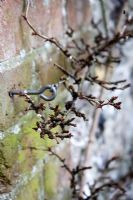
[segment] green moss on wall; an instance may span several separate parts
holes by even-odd
[[[20,190],[18,196],[17,194],[15,200],[38,200],[39,198],[38,199],[39,193],[39,188],[40,184],[39,175],[37,174],[33,179],[29,180],[27,184],[20,188],[22,189]]]
[[[46,137],[44,140],[40,138],[40,135],[32,129],[35,125],[38,118],[31,112],[23,116],[19,112],[27,107],[27,105],[23,99],[15,96],[13,101],[7,96],[4,106],[4,112],[5,116],[4,120],[2,119],[1,125],[1,130],[4,130],[4,138],[0,142],[0,184],[2,179],[4,185],[6,186],[12,184],[12,191],[15,191],[13,195],[14,200],[17,193],[17,200],[31,199],[38,200],[38,195],[40,187],[40,178],[41,180],[40,174],[32,174],[33,168],[36,167],[38,162],[44,160],[48,155],[47,151],[38,150],[34,150],[29,147],[33,147],[39,149],[45,149],[52,146],[56,144],[56,141],[52,140],[52,141]],[[42,47],[27,54],[23,60],[19,58],[13,58],[9,63],[5,63],[5,68],[11,66],[11,75],[7,69],[6,75],[9,79],[6,84],[6,88],[9,90],[13,81],[15,76],[15,83],[21,82],[21,85],[16,85],[16,88],[28,88],[32,87],[32,62],[34,61],[41,73],[39,76],[41,85],[45,83],[45,84],[56,82],[58,82],[59,78],[61,74],[59,70],[55,68],[54,72],[52,65],[51,68],[49,63],[47,63],[47,67],[48,69],[46,74],[46,63],[44,68],[44,60],[39,56],[46,53],[44,47]],[[44,190],[49,200],[55,197],[57,189],[58,173],[59,167],[57,163],[53,160],[48,162],[41,165],[42,171],[44,172],[44,176],[43,187],[40,189]],[[66,62],[63,56],[59,54],[55,56],[55,50],[52,50],[49,56],[56,60],[56,62],[61,64],[62,66],[66,66]],[[17,180],[21,182],[21,177],[25,179],[29,178],[28,183],[20,184],[19,190],[14,188],[18,188],[16,181]],[[8,126],[12,123],[16,124],[14,126],[8,129]],[[0,99],[0,105],[1,103],[0,109],[3,105],[1,102],[5,100]],[[53,132],[58,132],[57,128],[53,128]],[[58,101],[59,97],[54,100],[53,104]],[[19,128],[16,132],[16,125]],[[6,91],[6,95],[8,95],[8,91]],[[5,99],[5,95],[1,96]],[[19,66],[14,67],[15,64]],[[55,75],[55,70],[57,72]],[[47,76],[47,78],[43,76]]]
[[[58,175],[59,167],[57,163],[56,164],[55,159],[51,159],[45,166],[44,181],[45,191],[46,195],[49,200],[51,199],[55,199],[56,195],[57,195],[58,179]]]

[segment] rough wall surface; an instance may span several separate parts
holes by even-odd
[[[62,55],[58,52],[49,43],[45,43],[40,39],[32,35],[32,32],[27,25],[22,16],[26,10],[27,0],[5,0],[0,2],[0,117],[0,195],[0,199],[3,200],[22,200],[27,199],[32,200],[44,200],[45,196],[45,189],[52,200],[56,189],[58,165],[54,164],[54,171],[52,161],[48,161],[46,153],[33,151],[23,148],[26,146],[32,146],[43,147],[50,144],[50,142],[42,140],[32,129],[36,121],[36,120],[32,113],[25,115],[23,111],[24,111],[26,105],[22,99],[18,98],[11,99],[7,92],[13,88],[22,89],[38,88],[41,85],[51,83],[58,80],[58,71],[53,70],[53,63],[57,61],[65,63],[65,61]],[[88,4],[88,0],[81,1],[79,0],[69,1],[69,5],[66,9],[65,4],[65,0],[29,0],[30,3],[28,16],[30,21],[37,30],[47,36],[51,37],[53,36],[64,41],[64,30],[67,23],[75,28],[78,27],[82,27],[84,23],[88,24]],[[51,180],[50,184],[47,180]]]

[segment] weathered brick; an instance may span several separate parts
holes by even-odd
[[[9,127],[18,117],[18,113],[25,110],[26,106],[26,104],[23,99],[17,96],[14,96],[14,98],[10,98],[8,94],[9,91],[13,89],[23,89],[21,90],[28,89],[39,89],[41,86],[49,84],[58,82],[59,80],[60,72],[55,66],[54,68],[54,63],[63,63],[63,67],[66,62],[64,56],[60,54],[56,53],[56,49],[52,46],[46,47],[47,45],[41,48],[34,50],[27,54],[26,55],[23,51],[23,54],[14,58],[9,61],[6,61],[0,64],[0,70],[1,74],[0,83],[0,113],[2,117],[1,119],[0,117],[0,130],[4,130],[4,129]]]
[[[0,88],[0,113],[2,117],[0,120],[0,128],[1,130],[6,128],[9,126],[9,122],[12,121],[18,111],[21,111],[23,106],[22,107],[23,104],[21,100],[17,98],[11,99],[8,94],[8,92],[14,88],[18,88],[17,89],[21,88],[25,88],[29,85],[30,85],[32,78],[31,74],[32,72],[32,65],[31,58],[30,56],[26,58],[24,60],[20,58],[15,59],[8,61],[7,61],[1,65],[1,69]]]
[[[6,0],[0,2],[0,60],[6,60],[0,63],[0,131],[0,193],[12,191],[11,192],[6,199],[18,199],[16,200],[25,199],[42,199],[39,196],[44,189],[45,184],[49,198],[50,197],[54,196],[54,190],[49,190],[51,183],[46,180],[51,174],[49,167],[50,166],[56,181],[52,183],[54,188],[56,186],[58,177],[58,169],[54,168],[51,164],[46,166],[45,170],[45,174],[47,174],[43,183],[43,177],[42,175],[44,166],[42,161],[46,154],[42,151],[32,151],[28,149],[23,150],[25,146],[44,147],[52,144],[47,140],[42,140],[37,133],[32,130],[36,119],[28,116],[22,117],[26,106],[24,100],[16,96],[12,100],[7,93],[13,88],[20,89],[36,89],[42,85],[43,85],[59,81],[60,74],[58,69],[54,68],[53,65],[56,62],[65,67],[69,66],[68,62],[56,47],[47,43],[43,44],[44,41],[36,36],[32,36],[32,31],[25,22],[22,16],[25,12],[26,8],[26,1],[18,0]],[[68,24],[74,28],[82,27],[84,24],[88,25],[89,23],[88,0],[81,1],[79,0],[69,0],[66,8],[64,6],[65,0],[30,0],[30,5],[28,14],[28,18],[32,25],[41,33],[49,37],[55,37],[62,41],[63,41],[66,20],[65,17],[68,17]],[[36,165],[40,160],[43,165]],[[0,199],[3,200],[4,196],[0,195]],[[66,16],[64,12],[65,8],[67,12]],[[37,169],[41,170],[35,173]]]
[[[32,31],[28,26],[22,16],[25,14],[26,8],[26,3],[23,3],[25,2],[20,0],[15,2],[12,0],[10,1],[5,1],[1,3],[0,10],[0,36],[1,40],[0,47],[0,60],[5,60],[10,58],[13,56],[17,55],[23,49],[27,50],[27,51],[33,48],[35,48],[43,44],[43,40],[39,38],[32,35]],[[49,2],[50,1],[43,1],[40,0],[31,2],[28,13],[28,18],[30,22],[37,31],[49,37],[61,37],[63,32],[61,12],[61,1],[57,1],[53,0]]]
[[[76,30],[80,28],[87,28],[88,24],[89,25],[91,17],[90,19],[90,10],[89,1],[87,0],[82,0],[84,1],[78,0],[69,0],[68,2],[67,9],[68,25],[74,29],[76,29]]]
[[[83,1],[77,0],[79,1],[68,1],[68,4],[66,10],[68,12],[65,16],[63,5],[64,5],[62,0],[56,1],[57,0],[45,1],[39,0],[37,1],[28,1],[31,2],[29,7],[28,14],[28,18],[30,22],[37,31],[49,37],[63,38],[64,20],[65,17],[68,18],[68,24],[74,28],[89,24],[89,19],[90,19],[88,10],[89,4],[87,0]],[[32,30],[28,26],[22,17],[25,13],[26,9],[26,1],[20,1],[22,0],[15,1],[11,0],[1,2],[0,11],[0,36],[1,40],[0,47],[0,60],[8,59],[18,54],[22,49],[29,50],[32,48],[36,48],[42,44],[43,40],[37,37],[32,35]],[[81,11],[84,10],[84,12]]]
[[[4,60],[8,59],[17,54],[18,54],[23,45],[22,42],[21,38],[20,33],[19,21],[22,9],[22,3],[17,1],[14,1],[10,0],[12,1],[2,1],[0,7],[0,46],[0,60]]]

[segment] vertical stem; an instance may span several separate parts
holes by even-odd
[[[84,166],[89,166],[91,164],[90,161],[92,152],[92,148],[94,144],[95,140],[95,135],[97,128],[100,115],[101,111],[100,109],[95,109],[93,115],[93,119],[92,123],[88,136],[88,141],[87,145],[85,149],[84,160]],[[108,36],[108,32],[106,16],[104,4],[103,0],[100,0],[101,10],[103,22],[105,34],[106,34],[106,38],[110,37]],[[81,179],[80,195],[81,197],[83,192],[84,186],[86,183],[86,173],[87,172],[83,171]],[[109,67],[110,66],[106,66],[105,69],[105,71],[103,81],[106,81],[107,77],[108,77]],[[104,88],[100,88],[99,97],[100,101],[102,99],[104,92]]]
[[[106,17],[106,13],[105,9],[104,0],[98,0],[100,1],[101,13],[103,21],[103,25],[106,37],[107,39],[109,35],[108,34],[108,29]]]
[[[90,161],[92,152],[92,148],[95,142],[95,135],[97,128],[98,124],[101,111],[100,109],[95,109],[93,115],[92,125],[91,126],[88,137],[88,141],[87,145],[85,149],[84,158],[84,166],[91,166],[91,165]],[[86,173],[88,172],[83,171],[81,179],[80,195],[81,197],[83,192],[84,186],[86,183]],[[102,80],[106,81],[108,75],[109,67],[107,67],[105,68],[105,72],[104,79]],[[102,99],[104,92],[104,88],[101,88],[100,91],[99,95],[99,99]]]
[[[65,33],[68,28],[68,13],[67,9],[68,5],[68,0],[62,0],[62,21],[63,23],[64,31]]]

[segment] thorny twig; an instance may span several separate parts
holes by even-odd
[[[37,151],[46,151],[50,152],[50,155],[52,155],[56,157],[62,164],[62,168],[64,168],[68,173],[70,177],[70,187],[72,191],[72,197],[73,199],[84,200],[92,200],[96,199],[101,192],[106,189],[112,190],[113,189],[119,192],[115,193],[115,196],[119,194],[125,195],[125,191],[126,192],[122,185],[122,182],[129,177],[133,177],[132,174],[133,174],[131,171],[131,173],[124,176],[123,177],[121,180],[115,181],[114,181],[109,178],[106,180],[101,173],[101,177],[95,181],[95,182],[90,188],[90,195],[85,195],[85,197],[80,196],[79,190],[80,192],[80,186],[78,180],[80,178],[81,172],[91,169],[93,167],[87,166],[80,167],[78,164],[75,168],[71,169],[64,158],[63,158],[53,150],[50,148],[47,149],[38,147],[30,146],[26,146],[28,147],[23,147],[22,150],[24,150],[28,149],[32,151],[36,150]],[[107,163],[108,166],[104,166],[106,171],[110,164],[110,163],[115,160],[119,158],[117,157],[113,157],[107,161],[108,165]],[[104,180],[105,180],[102,184],[101,182],[102,178]]]
[[[115,59],[110,55],[112,50],[116,44],[120,44],[121,40],[125,41],[129,38],[133,37],[133,30],[128,30],[128,26],[133,23],[133,19],[126,15],[125,25],[120,32],[116,32],[110,39],[109,36],[105,14],[104,12],[102,16],[104,22],[106,37],[105,39],[100,32],[95,40],[94,45],[90,46],[84,39],[79,39],[83,46],[83,48],[81,48],[77,41],[73,39],[73,35],[74,29],[66,33],[72,40],[72,46],[79,52],[76,54],[84,55],[86,52],[86,56],[83,58],[75,58],[70,52],[70,48],[63,48],[59,41],[55,38],[48,37],[39,33],[31,24],[28,18],[28,6],[27,8],[26,15],[23,16],[25,21],[33,32],[32,34],[41,38],[46,42],[49,42],[57,47],[67,58],[71,58],[71,60],[74,64],[75,71],[73,73],[69,72],[62,67],[58,64],[55,64],[56,67],[63,72],[66,76],[74,81],[74,84],[64,82],[64,86],[71,95],[72,99],[65,103],[65,108],[62,112],[58,105],[54,107],[50,107],[50,110],[54,112],[49,115],[47,119],[41,114],[41,121],[37,122],[36,127],[33,129],[40,132],[40,137],[44,138],[46,134],[50,139],[54,139],[58,142],[57,138],[63,139],[66,138],[71,138],[72,134],[67,129],[66,131],[66,126],[77,126],[73,124],[74,118],[66,119],[67,114],[73,112],[76,116],[81,117],[86,120],[84,113],[77,111],[74,105],[77,99],[87,100],[89,103],[97,108],[101,108],[106,105],[110,105],[119,110],[121,107],[121,102],[116,102],[118,97],[113,96],[108,100],[101,100],[103,95],[103,89],[111,90],[112,91],[118,89],[123,90],[129,87],[130,85],[125,83],[125,80],[113,81],[114,82],[107,81],[108,72],[110,63],[115,62],[117,63],[117,59]],[[86,168],[83,167],[71,170],[65,163],[65,160],[63,159],[50,149],[48,150],[59,159],[63,163],[63,167],[68,171],[71,176],[71,187],[73,191],[73,196],[77,196],[77,182],[75,176],[80,172],[84,171]],[[88,95],[81,92],[83,91],[79,91],[79,86],[81,85],[83,80],[101,86],[99,98],[94,97],[92,94]],[[94,138],[96,129],[98,122],[100,111],[100,109],[95,109],[94,114],[93,122],[90,131],[89,136],[88,145],[86,149],[85,161],[88,161],[88,157],[90,156],[91,143]],[[103,80],[101,80],[96,76],[91,76],[89,70],[93,63],[97,63],[99,65],[105,65],[105,75]],[[96,198],[99,191],[106,187],[116,187],[122,190],[117,183],[112,182],[103,184],[92,191],[92,199]],[[37,107],[28,99],[26,101],[31,105],[29,109],[35,110],[36,114],[37,113],[43,110],[41,105],[41,109]],[[82,194],[84,185],[83,174],[81,179],[80,195],[80,199],[82,199]],[[60,125],[61,133],[53,133],[51,129]],[[101,62],[97,59],[102,56],[105,52],[107,53],[106,57],[105,62]],[[86,72],[81,79],[79,75],[87,66],[87,74]],[[101,0],[101,8],[104,9],[103,1]],[[77,91],[74,86],[74,85],[78,87]],[[87,197],[86,200],[91,198]],[[93,27],[97,29],[97,26]],[[122,86],[119,84],[124,84]],[[43,107],[44,111],[46,109]]]
[[[96,128],[97,128],[100,114],[100,110],[96,110],[96,109],[94,110],[93,121],[89,132],[89,136],[88,143],[85,149],[84,160],[85,163],[88,164],[90,163],[91,155],[91,150],[95,140],[95,136]],[[105,40],[104,44],[102,44],[89,55],[88,56],[87,61],[90,61],[92,57],[101,54],[99,53],[108,49],[108,48],[117,43],[121,40],[121,37],[125,37],[123,31],[123,35],[119,33],[116,33],[112,39]],[[118,87],[115,86],[111,87],[111,88],[106,85],[116,85],[120,83],[120,82],[113,84],[112,83],[108,84],[108,83],[106,80],[108,76],[109,70],[109,66],[106,66],[105,71],[104,77],[102,81],[97,80],[97,77],[92,78],[91,76],[88,76],[86,79],[91,82],[93,83],[93,82],[102,86],[101,90],[100,91],[99,98],[102,104],[101,98],[102,98],[104,90],[102,89],[114,90]],[[85,173],[83,173],[82,175],[81,182],[80,195],[81,197],[84,189],[85,181]],[[104,12],[103,17],[104,24],[104,28],[106,33],[107,38],[108,36],[107,24],[105,14]],[[120,109],[121,102],[119,102],[115,104],[115,108]],[[103,10],[103,1],[101,0],[101,10]],[[114,103],[114,97],[111,97],[113,98],[109,100],[108,103],[113,101]],[[125,87],[129,87],[128,83]],[[111,47],[109,51],[111,52]],[[106,103],[104,104],[103,102],[103,105],[106,105]],[[111,55],[108,56],[111,57]],[[125,33],[126,35],[126,30]],[[82,68],[84,67],[83,65]],[[118,88],[121,89],[123,88]],[[105,12],[105,10],[103,11]],[[122,87],[124,88],[124,86]],[[108,58],[107,59],[108,61]],[[102,109],[102,106],[101,107]]]
[[[54,151],[50,148],[47,150],[53,155],[57,157],[63,165],[62,164],[63,169],[64,167],[65,169],[69,174],[70,176],[70,187],[72,190],[72,194],[73,198],[77,196],[78,183],[77,179],[79,174],[80,174],[80,172],[90,169],[92,168],[89,166],[80,168],[79,166],[76,167],[72,169],[71,170],[65,162],[65,159],[63,159]]]
[[[97,76],[93,77],[90,75],[84,79],[88,81],[92,84],[95,84],[93,83],[97,84],[105,89],[113,91],[116,90],[123,90],[131,86],[130,85],[129,82],[128,84],[124,84],[123,86],[118,86],[121,84],[126,82],[126,80],[112,81],[109,82],[109,81],[102,80],[98,79],[98,77]]]
[[[65,56],[69,58],[70,56],[72,60],[76,62],[77,62],[76,58],[72,57],[72,56],[67,49],[64,49],[58,40],[52,37],[51,38],[41,34],[33,27],[28,18],[29,6],[29,0],[28,0],[27,4],[26,13],[27,14],[23,15],[23,17],[27,24],[33,32],[32,35],[38,36],[39,37],[43,39],[44,40],[46,41],[44,42],[50,42],[50,43],[55,45]]]
[[[97,45],[92,48],[91,53],[90,52],[90,48],[89,50],[88,47],[88,45],[86,45],[86,52],[87,50],[88,49],[88,55],[86,59],[77,59],[72,55],[71,54],[68,50],[69,49],[64,49],[60,43],[57,39],[48,37],[39,33],[32,25],[29,21],[28,16],[28,11],[29,7],[27,7],[26,13],[27,14],[23,16],[26,22],[30,28],[33,32],[33,35],[35,35],[41,38],[46,41],[50,42],[50,43],[55,45],[56,47],[60,49],[60,50],[67,58],[71,58],[72,61],[74,61],[74,63],[79,65],[80,67],[75,71],[75,75],[81,71],[81,70],[87,66],[90,67],[91,64],[93,60],[95,60],[97,56],[101,54],[101,53],[105,51],[109,48],[110,48],[114,45],[120,42],[121,39],[125,39],[128,35],[128,38],[133,37],[133,33],[132,31],[128,31],[126,27],[124,30],[124,31],[116,33],[113,37],[112,39],[105,40],[103,44],[101,44],[98,48]],[[132,22],[131,18],[130,20],[130,24]],[[129,21],[128,19],[128,23],[129,25]]]

